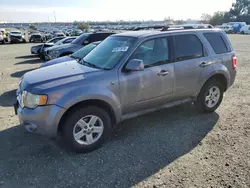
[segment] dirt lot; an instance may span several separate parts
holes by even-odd
[[[200,114],[196,112],[193,106],[189,104],[165,110],[124,122],[112,139],[100,149],[88,154],[76,154],[68,152],[60,146],[60,142],[47,139],[40,136],[27,133],[18,123],[17,118],[14,114],[12,105],[19,78],[26,72],[38,67],[41,63],[39,59],[30,55],[29,49],[33,44],[0,45],[0,169],[0,187],[13,188],[46,187],[105,187],[109,188],[114,187],[179,187],[220,187],[233,188],[250,187],[250,63],[250,36],[231,35],[230,37],[239,58],[237,78],[233,87],[227,92],[220,108],[214,114]]]

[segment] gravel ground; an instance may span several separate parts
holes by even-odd
[[[188,104],[164,110],[124,122],[111,140],[100,149],[88,154],[75,154],[64,150],[59,141],[50,140],[40,136],[27,133],[18,123],[17,117],[14,115],[12,103],[19,78],[26,72],[38,67],[41,61],[34,56],[29,55],[29,49],[33,44],[0,45],[0,169],[0,187],[9,188],[50,187],[54,188],[61,187],[108,187],[165,187],[169,188],[174,187],[220,187],[233,188],[250,187],[250,70],[250,36],[244,35],[231,35],[230,37],[239,58],[237,78],[233,87],[229,89],[219,109],[214,114],[198,114],[192,105]]]

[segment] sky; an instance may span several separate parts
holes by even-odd
[[[204,13],[212,14],[217,11],[228,11],[235,0],[0,0],[0,21],[13,22],[54,22],[55,20],[59,22],[86,21],[104,21],[111,20],[109,21],[124,20],[128,21],[131,20],[162,20],[165,18],[170,17],[174,19],[200,19],[201,15]]]

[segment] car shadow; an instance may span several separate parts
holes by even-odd
[[[43,63],[43,61],[42,60],[37,58],[38,59],[31,59],[23,61],[16,63],[15,64],[15,65],[28,64],[34,64]]]
[[[26,73],[30,71],[31,71],[36,69],[28,69],[26,70],[18,71],[14,73],[13,73],[10,75],[11,77],[20,78]]]
[[[35,55],[28,55],[24,56],[18,56],[14,58],[16,59],[24,59],[37,58],[39,56]]]
[[[4,93],[0,95],[0,106],[4,107],[8,107],[13,106],[14,103],[16,98],[16,89],[13,90],[5,92]]]
[[[23,187],[30,187],[38,185],[42,187],[130,187],[144,180],[164,168],[177,159],[193,150],[196,147],[201,147],[203,138],[212,130],[219,118],[218,113],[206,114],[198,114],[192,105],[183,105],[181,106],[163,110],[123,122],[113,138],[101,148],[88,154],[77,154],[69,152],[61,147],[61,142],[47,139],[41,136],[29,134],[23,128],[19,126],[0,132],[0,179],[5,187],[14,187],[19,184]]]

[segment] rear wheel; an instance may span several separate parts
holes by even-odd
[[[64,143],[72,150],[76,152],[89,152],[94,150],[100,147],[107,139],[110,135],[111,131],[111,121],[110,117],[107,112],[102,109],[98,107],[92,106],[81,108],[75,111],[68,116],[62,128],[62,135]]]
[[[195,103],[199,110],[203,111],[201,112],[209,113],[213,112],[218,108],[222,101],[223,97],[223,91],[224,93],[223,87],[219,82],[215,80],[210,80],[212,81],[208,81],[202,88],[199,95],[197,100],[196,103]]]

